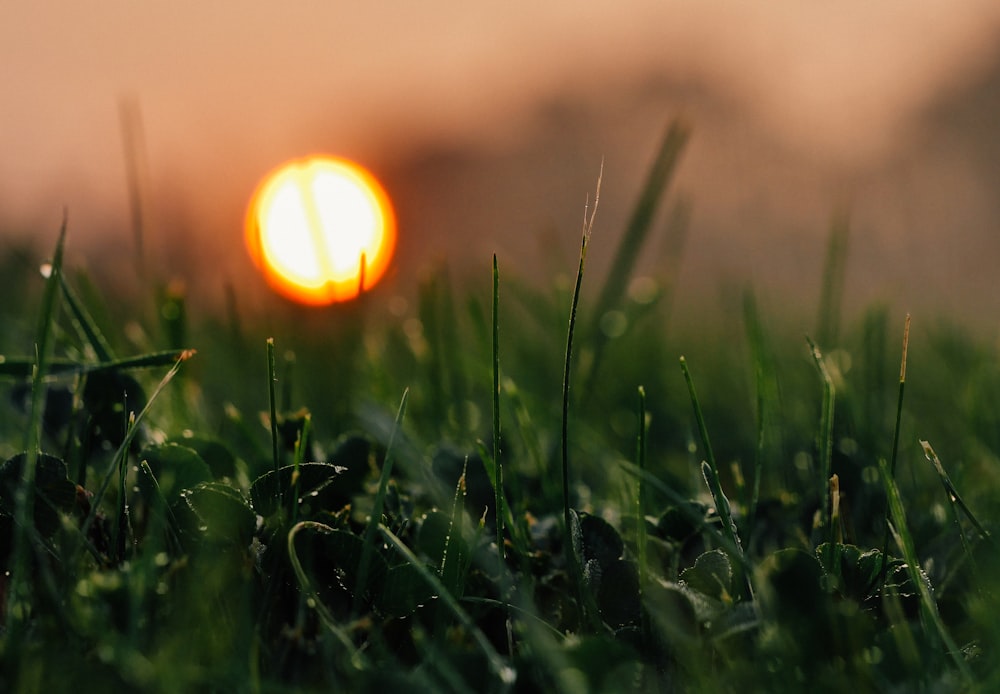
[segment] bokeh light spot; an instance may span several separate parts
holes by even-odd
[[[246,240],[251,257],[274,289],[287,297],[305,304],[322,305],[349,300],[378,283],[389,267],[396,241],[395,219],[388,196],[376,179],[359,165],[341,158],[315,156],[290,162],[269,174],[258,187],[251,200],[246,217]]]

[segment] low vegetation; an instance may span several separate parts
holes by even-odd
[[[678,125],[670,127],[611,270],[592,302],[583,287],[593,207],[586,221],[576,281],[539,287],[502,276],[494,258],[491,282],[453,292],[446,272],[427,280],[404,317],[380,320],[365,300],[323,317],[292,309],[265,338],[249,320],[189,321],[182,294],[157,289],[152,321],[142,303],[110,307],[87,281],[63,268],[61,239],[40,282],[24,273],[30,262],[10,252],[4,261],[16,301],[6,302],[0,371],[5,398],[0,417],[0,690],[17,692],[82,690],[203,691],[802,691],[991,691],[1000,686],[1000,551],[993,536],[999,512],[1000,373],[994,344],[933,319],[897,317],[878,305],[843,327],[839,306],[846,221],[835,222],[814,340],[786,336],[802,327],[769,321],[748,288],[739,320],[688,330],[668,327],[669,276],[635,278],[635,265],[688,134]]]

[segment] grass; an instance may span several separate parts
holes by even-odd
[[[193,321],[181,294],[149,288],[173,318],[120,331],[119,310],[61,265],[61,239],[46,282],[30,276],[23,253],[3,260],[22,300],[3,315],[0,428],[1,691],[123,690],[164,691],[636,691],[993,690],[1000,682],[1000,552],[995,541],[1000,483],[1000,373],[995,344],[929,317],[906,318],[899,381],[894,381],[889,309],[874,306],[855,324],[840,311],[847,222],[835,220],[816,316],[775,321],[746,290],[741,325],[666,326],[669,301],[638,303],[625,290],[687,133],[670,127],[623,251],[593,298],[585,289],[584,260],[599,217],[587,211],[575,285],[532,286],[491,264],[481,285],[454,289],[444,274],[426,282],[406,319],[381,322],[365,304],[338,308],[335,321],[296,309],[264,330],[247,314]],[[625,331],[601,332],[600,317],[612,310],[626,317]],[[817,343],[801,339],[805,325],[818,328]]]

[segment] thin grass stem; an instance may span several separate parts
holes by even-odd
[[[822,511],[821,515],[822,523],[830,535],[830,546],[833,547],[833,530],[831,520],[831,500],[829,492],[829,485],[832,474],[833,429],[834,423],[836,392],[832,378],[823,356],[817,344],[807,335],[806,339],[810,348],[810,353],[812,357],[822,384],[823,394],[817,446],[819,454],[821,478],[819,487]]]
[[[279,442],[275,385],[276,380],[275,349],[274,338],[268,338],[266,342],[266,349],[269,407],[271,441],[272,445],[272,462],[276,480],[280,479],[280,465]],[[275,492],[277,506],[281,507],[282,495],[281,485],[276,485]]]
[[[603,173],[603,163],[598,178],[594,203],[588,219],[586,205],[578,268],[570,311],[565,354],[562,393],[561,432],[561,448],[563,503],[564,539],[568,562],[576,585],[581,607],[586,615],[584,591],[582,570],[574,549],[570,499],[569,448],[568,428],[573,339],[588,246],[599,201],[601,180]]]
[[[360,612],[361,605],[370,570],[371,560],[383,511],[386,495],[393,468],[393,447],[405,414],[409,392],[408,387],[403,393],[386,449],[379,482],[371,514],[366,527],[362,551],[354,593],[352,612],[356,617]]]
[[[647,535],[645,518],[646,508],[646,490],[645,475],[640,475],[637,482],[636,508],[637,522],[637,552],[639,567],[639,578],[640,592],[645,587],[647,579]],[[637,436],[636,465],[639,470],[644,473],[646,469],[646,441],[647,431],[646,394],[643,386],[639,386],[637,390],[638,394],[638,432]]]
[[[962,498],[943,466],[932,446],[926,440],[920,440],[920,444],[928,461],[932,463],[947,494],[952,507],[962,511],[972,524],[983,539],[993,544],[993,537],[970,510]],[[962,537],[964,543],[964,533]],[[956,515],[956,524],[958,519]]]
[[[908,346],[911,318],[909,312],[905,318],[900,371],[896,408],[896,415],[893,434],[889,467],[890,480],[894,483],[898,451],[898,445],[900,434],[905,386]],[[890,506],[889,501],[887,497],[885,513],[885,528],[882,547],[883,551],[883,563],[879,585],[884,588],[888,570],[888,551],[890,531]]]
[[[502,690],[506,691],[512,686],[516,678],[516,671],[505,662],[475,622],[435,575],[413,553],[392,531],[380,523],[377,528],[392,547],[409,563],[437,594],[441,601],[458,620],[473,639],[486,657],[491,669],[500,681]]]
[[[36,468],[41,449],[41,439],[45,406],[45,391],[44,382],[48,367],[51,348],[50,344],[58,309],[57,290],[61,273],[67,226],[67,217],[65,213],[52,261],[49,267],[35,339],[36,361],[32,370],[30,418],[25,438],[26,458],[16,490],[13,536],[11,540],[12,554],[8,565],[11,578],[6,599],[5,611],[10,638],[6,642],[18,644],[26,610],[17,609],[18,603],[29,596],[32,583],[27,570],[30,545],[34,543],[36,532],[33,521],[36,492],[35,487]]]
[[[961,650],[951,636],[944,623],[929,585],[919,570],[920,565],[912,537],[908,528],[905,512],[898,488],[884,459],[880,459],[879,464],[884,487],[887,495],[887,504],[891,518],[889,527],[903,555],[911,582],[917,589],[920,596],[922,611],[931,623],[948,653],[952,658],[958,671],[967,683],[973,682],[973,676]]]
[[[499,343],[499,275],[496,253],[493,257],[492,280],[492,413],[495,511],[496,536],[499,566],[504,566],[505,552],[503,539],[504,523],[504,516],[502,507],[503,489],[503,474],[500,453],[501,422],[500,415],[500,366]]]
[[[717,465],[707,428],[691,374],[684,356],[680,356],[680,364],[688,389],[706,458],[701,464],[701,471],[711,494],[723,527],[723,532],[734,558],[741,568],[746,562],[741,542],[732,515],[729,501],[722,488]],[[749,575],[744,573],[748,596],[753,596],[753,589]]]

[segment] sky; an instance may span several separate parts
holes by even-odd
[[[911,293],[946,309],[974,298],[989,308],[987,274],[1000,254],[1000,211],[991,200],[1000,177],[988,157],[1000,70],[1000,5],[990,0],[926,0],[838,3],[685,1],[459,3],[428,0],[418,3],[129,1],[12,3],[0,2],[0,240],[30,237],[49,244],[68,209],[71,247],[80,262],[95,264],[124,252],[132,242],[124,131],[130,132],[139,162],[147,245],[161,267],[216,295],[225,281],[257,290],[242,244],[244,208],[258,180],[282,161],[316,151],[355,158],[381,177],[400,208],[400,278],[437,263],[487,265],[490,253],[531,274],[573,259],[583,208],[603,161],[605,168],[596,232],[602,258],[609,256],[667,121],[682,116],[694,133],[675,182],[694,210],[681,271],[693,293],[742,279],[793,287],[819,274],[830,215],[845,206],[852,216],[850,286],[869,296],[907,300]]]

